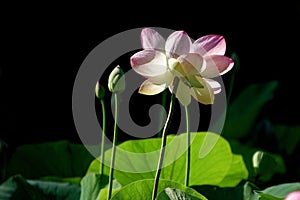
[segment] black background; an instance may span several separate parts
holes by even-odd
[[[8,5],[2,6],[0,46],[1,50],[0,71],[0,138],[9,144],[13,145],[63,139],[67,139],[74,142],[80,142],[73,122],[72,109],[72,90],[77,71],[85,58],[91,50],[104,40],[115,34],[132,28],[147,27],[162,27],[177,30],[185,30],[194,40],[206,34],[216,34],[223,35],[227,42],[227,50],[226,55],[230,56],[234,51],[240,57],[241,67],[238,72],[233,92],[233,97],[249,84],[277,80],[281,81],[273,99],[264,110],[264,115],[276,123],[299,124],[298,70],[299,66],[299,35],[300,13],[299,6],[295,3],[274,3],[265,5],[255,4],[214,3],[207,5],[200,2],[195,4],[184,2],[164,7],[153,2],[140,3],[129,9],[118,4],[118,9],[108,5],[75,5],[76,9],[71,5]],[[226,85],[229,81],[231,76],[231,72],[223,76]]]

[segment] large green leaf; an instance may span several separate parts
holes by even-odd
[[[265,104],[273,98],[273,94],[278,85],[278,81],[272,81],[261,84],[253,84],[244,89],[234,100],[228,107],[227,113],[226,115],[226,119],[223,130],[223,135],[227,138],[241,138],[249,134],[253,127],[261,110]]]
[[[80,183],[82,179],[82,177],[65,177],[67,178],[52,176],[45,176],[47,177],[42,177],[37,180],[52,182],[60,182],[64,183],[64,182],[80,185]]]
[[[30,179],[34,179],[47,176],[66,177],[83,177],[90,163],[93,159],[90,153],[86,150],[84,146],[80,144],[72,144],[67,141],[58,141],[56,142],[50,142],[37,144],[25,145],[18,147],[12,156],[8,164],[7,173],[7,177],[9,177],[16,174],[20,174],[24,177]]]
[[[247,177],[247,170],[244,166],[239,157],[234,157],[231,151],[229,143],[223,138],[216,134],[212,133],[201,132],[191,134],[192,141],[191,146],[191,157],[190,180],[190,185],[201,185],[205,184],[212,185],[217,185],[221,184],[223,186],[236,184],[241,180]],[[117,168],[115,169],[114,176],[122,185],[126,185],[137,180],[154,178],[157,164],[159,151],[155,152],[155,150],[159,150],[161,143],[161,139],[148,139],[127,141],[119,145],[116,155],[116,164]],[[182,134],[178,136],[168,136],[168,139],[164,163],[168,164],[162,169],[161,178],[175,181],[183,184],[185,179],[185,167],[186,153],[185,155],[186,134]],[[99,161],[94,159],[89,168],[88,173],[93,172],[97,173],[99,170]],[[201,157],[200,152],[206,145],[214,145],[212,149],[205,157]],[[105,152],[105,159],[110,158],[111,150]],[[129,152],[141,155],[140,157],[127,153]],[[108,174],[108,168],[106,167],[103,173]],[[231,182],[229,177],[234,177]],[[224,177],[228,175],[228,177],[223,181]],[[204,140],[208,143],[203,144]],[[148,154],[150,151],[152,154]]]
[[[278,185],[269,187],[261,191],[256,191],[259,195],[266,198],[267,196],[271,196],[275,198],[281,199],[285,198],[288,194],[294,191],[296,191],[300,190],[300,183],[283,183]]]
[[[285,200],[282,198],[278,198],[268,194],[262,194],[260,195],[259,196],[259,200]],[[253,199],[251,200],[255,200],[257,199]]]
[[[97,174],[92,173],[88,174],[84,177],[83,178],[81,182],[81,193],[80,200],[95,200],[97,199],[101,189],[103,189],[108,183],[109,177],[105,175],[101,174]]]
[[[223,179],[218,185],[218,186],[223,187],[234,187],[238,185],[241,181],[242,180],[246,180],[248,177],[248,171],[243,159],[244,158],[240,155],[233,155],[232,160],[232,162],[230,168]]]
[[[200,200],[203,198],[199,198],[182,191],[178,189],[167,187],[169,188],[165,188],[157,197],[157,200]]]
[[[199,192],[205,196],[209,199],[218,200],[233,200],[231,199],[238,200],[282,200],[291,192],[300,190],[300,183],[286,183],[273,186],[267,188],[263,190],[262,190],[258,188],[253,184],[249,182],[245,182],[244,184],[239,184],[238,186],[229,188],[221,188],[213,186],[193,186],[194,189]]]
[[[80,196],[80,186],[73,184],[65,183],[51,182],[31,180],[27,180],[23,178],[23,177],[19,175],[15,175],[8,179],[0,185],[0,200],[36,200],[34,199],[42,200],[79,200]]]
[[[36,199],[46,200],[46,199],[42,193],[42,192],[38,190],[33,187],[22,177],[18,175],[17,175],[10,178],[4,182],[0,185],[0,199],[3,200],[30,200],[35,198]]]
[[[27,180],[28,183],[35,188],[41,191],[46,198],[47,200],[51,199],[60,200],[79,200],[81,191],[80,186],[76,184],[65,183],[57,182],[51,182],[35,180]]]
[[[154,180],[152,179],[148,179],[146,180],[142,180],[134,182],[124,187],[114,195],[113,196],[111,200],[130,200],[134,199],[143,200],[147,200],[151,199],[152,195],[153,186]],[[158,189],[158,193],[162,192],[164,189],[169,188],[175,188],[181,190],[181,191],[186,193],[199,199],[206,200],[208,199],[204,197],[204,196],[200,194],[195,190],[191,188],[185,186],[179,183],[172,181],[168,180],[160,179]]]
[[[109,177],[105,175],[101,174],[90,173],[83,177],[83,178],[81,182],[81,193],[80,200],[95,200],[106,199],[107,197],[107,191],[109,179]],[[121,189],[121,185],[115,180],[113,181],[112,192],[113,195],[116,192]]]

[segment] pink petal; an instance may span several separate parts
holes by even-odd
[[[300,198],[300,191],[294,191],[290,193],[285,197],[285,199],[283,200],[299,200]]]
[[[162,85],[155,84],[148,80],[147,80],[143,82],[139,89],[139,93],[141,94],[148,95],[155,95],[165,90],[166,88],[166,84],[160,84]]]
[[[181,70],[186,74],[192,75],[201,73],[203,71],[205,67],[204,61],[202,56],[196,53],[190,53],[186,55],[182,55],[178,58],[177,59],[180,63],[182,65],[176,65],[181,67],[180,71]]]
[[[158,50],[164,51],[165,45],[165,41],[163,37],[156,31],[152,29],[148,28],[144,28],[141,33],[141,41],[143,49],[147,49]]]
[[[205,56],[206,66],[205,70],[202,72],[201,73],[202,77],[211,78],[213,78],[224,74],[230,70],[231,70],[234,64],[233,60],[232,59],[225,56],[217,55],[213,55],[215,56]]]
[[[186,32],[182,31],[176,31],[173,33],[167,38],[165,46],[166,54],[170,57],[176,58],[181,55],[189,53],[192,46],[192,43],[190,38]]]
[[[193,52],[198,53],[203,56],[206,55],[224,55],[226,50],[226,44],[225,40],[223,36],[215,35],[206,35],[196,40],[193,44]]]
[[[152,77],[163,74],[165,73],[167,69],[167,65],[166,56],[162,53],[158,51],[152,50],[144,50],[135,54],[130,58],[130,62],[133,69],[138,73],[143,76],[147,78]]]
[[[212,89],[215,95],[216,94],[217,94],[221,92],[221,87],[220,83],[212,79],[203,78],[204,81],[208,84],[209,84]]]
[[[194,88],[194,87],[190,89],[191,94],[195,99],[196,100],[201,103],[206,105],[215,103],[214,102],[214,92],[210,85],[205,82],[204,80],[200,79],[199,80],[204,87],[202,88]]]

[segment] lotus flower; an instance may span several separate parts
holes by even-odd
[[[294,191],[290,193],[285,197],[285,200],[300,200],[300,191]]]
[[[185,106],[189,104],[192,96],[199,102],[205,104],[213,104],[214,100],[214,95],[221,91],[221,85],[212,78],[222,75],[229,71],[233,66],[233,60],[225,56],[226,44],[225,40],[222,36],[216,35],[207,35],[197,39],[193,44],[187,33],[183,31],[175,31],[165,40],[159,33],[152,29],[148,28],[144,28],[141,33],[141,41],[143,50],[133,55],[130,60],[132,68],[138,73],[148,79],[142,83],[139,89],[139,93],[147,95],[154,95],[163,91],[168,87],[170,91],[175,93],[177,98],[181,104]]]

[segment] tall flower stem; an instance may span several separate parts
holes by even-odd
[[[119,106],[118,94],[116,93],[114,93],[115,105],[115,114],[114,131],[113,140],[112,149],[111,162],[110,166],[109,183],[109,189],[107,199],[109,200],[111,197],[112,193],[113,175],[114,171],[114,167],[116,151],[116,146],[118,131],[117,122],[118,118]]]
[[[103,129],[102,133],[101,146],[101,155],[100,153],[101,158],[100,169],[100,174],[103,174],[104,166],[104,153],[105,147],[104,149],[105,143],[106,127],[106,114],[105,103],[104,99],[101,99],[102,111],[102,116],[103,124],[102,122]]]
[[[189,113],[188,106],[185,106],[186,122],[186,127],[187,141],[187,145],[186,162],[186,167],[185,184],[187,186],[189,186],[189,182],[190,168],[190,150],[191,152],[190,147],[190,135],[189,118]]]
[[[158,190],[159,176],[160,178],[161,169],[163,165],[164,156],[165,152],[165,148],[167,139],[167,135],[166,133],[169,127],[172,117],[174,108],[175,100],[176,100],[175,95],[176,94],[172,93],[170,105],[168,114],[164,127],[162,134],[162,140],[160,152],[159,159],[158,163],[155,177],[154,181],[154,185],[152,195],[152,200],[155,200]]]
[[[163,127],[164,120],[163,122],[163,120],[165,116],[164,115],[165,108],[167,99],[167,90],[166,90],[162,92],[161,104],[163,108],[161,110],[159,117],[159,129],[161,129],[161,127]],[[157,136],[160,138],[162,136],[162,132],[163,130],[164,129],[160,130],[158,134]]]

